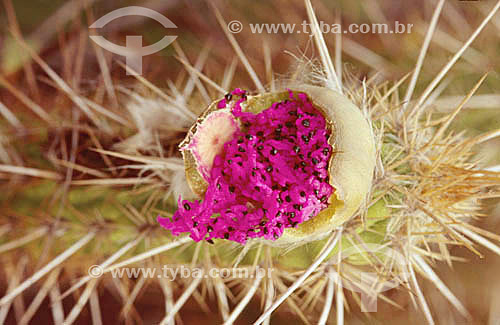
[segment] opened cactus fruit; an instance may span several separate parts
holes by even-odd
[[[371,129],[361,111],[345,97],[330,89],[308,85],[302,85],[279,92],[267,93],[251,96],[241,89],[235,89],[222,99],[212,103],[193,126],[180,147],[184,160],[188,184],[200,200],[190,201],[179,199],[179,208],[171,218],[158,217],[160,224],[174,235],[188,232],[194,241],[206,240],[211,244],[216,237],[244,244],[251,239],[258,238],[274,241],[279,244],[297,241],[308,241],[320,239],[354,215],[370,190],[375,161],[375,147]]]

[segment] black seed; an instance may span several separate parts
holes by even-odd
[[[243,156],[239,154],[235,154],[235,157],[241,157]]]
[[[273,237],[276,239],[280,238],[279,237],[279,235],[275,233],[274,232]]]
[[[226,161],[228,162],[226,163],[231,164],[232,162],[232,160],[230,159]]]
[[[216,185],[218,190],[222,189],[221,188],[221,187],[220,183],[216,183],[218,184]]]
[[[293,123],[289,121],[285,123],[285,126],[288,128],[292,128],[293,127]]]
[[[293,222],[292,225],[293,229],[294,228],[298,225],[298,222]]]
[[[243,143],[245,141],[241,138],[239,138],[237,142],[239,144]]]
[[[193,222],[193,227],[197,227],[198,226],[198,222],[196,221]]]
[[[301,166],[306,167],[307,165],[305,161],[301,161],[300,164]]]
[[[275,155],[279,152],[274,148],[272,148],[270,152],[272,156],[273,155]]]
[[[317,171],[313,171],[313,175],[317,177],[319,176],[319,172]]]
[[[314,193],[317,197],[319,195],[319,191],[316,189],[315,188]]]
[[[306,195],[307,194],[303,191],[301,191],[300,194],[301,197],[305,197]]]
[[[283,227],[282,226],[282,223],[278,222],[277,224],[276,222],[276,226],[279,228]]]
[[[300,147],[298,146],[294,146],[293,150],[294,150],[295,153],[299,153],[300,151]]]
[[[305,119],[302,121],[302,125],[305,127],[309,127],[310,126],[310,122],[309,119]]]
[[[216,218],[213,220],[213,224],[216,224],[218,222],[218,218]]]
[[[302,159],[304,159],[304,155],[303,154],[299,154],[299,158]]]
[[[276,184],[271,187],[273,191],[274,190],[277,190],[278,189],[278,185]]]
[[[296,142],[291,138],[286,139],[291,143],[292,143]]]
[[[245,94],[244,93],[241,97],[242,99],[247,100],[247,95]]]
[[[229,233],[226,232],[224,235],[225,240],[226,239],[229,239]]]
[[[247,215],[248,213],[248,211],[242,211],[243,216],[244,215]]]
[[[257,150],[261,151],[263,148],[262,144],[261,146],[260,144],[257,148]]]
[[[302,208],[303,207],[299,204],[295,204],[293,205],[295,209],[300,211]]]
[[[265,182],[266,178],[265,175],[261,175],[262,180],[264,180]]]
[[[234,192],[235,188],[234,186],[229,186],[229,190],[232,194]]]
[[[212,239],[207,239],[206,241],[211,244],[215,244],[214,243]]]
[[[242,166],[242,162],[240,162],[236,163],[240,166]]]
[[[278,211],[276,215],[276,217],[282,216],[281,215],[281,211]]]
[[[228,226],[228,231],[234,231],[234,228],[230,226],[229,228]]]
[[[272,172],[273,168],[272,166],[268,166],[267,168],[266,166],[266,171],[268,172]]]
[[[263,227],[267,224],[266,223],[265,221],[261,221],[259,225]]]
[[[213,226],[212,228],[209,224],[209,226],[207,226],[207,232],[212,232],[213,230]]]
[[[303,166],[301,169],[303,173],[307,173],[307,172]]]
[[[238,151],[244,153],[245,151],[245,149],[244,148],[240,146],[238,149]]]
[[[289,111],[288,114],[292,116],[297,115],[297,111]]]
[[[252,140],[253,138],[253,136],[249,134],[248,133],[245,137],[249,140]]]
[[[329,148],[324,148],[322,152],[325,156],[327,156],[329,152]]]
[[[260,192],[260,187],[256,186],[254,188],[256,191]]]
[[[249,127],[251,126],[251,123],[247,121],[248,122],[244,122],[243,125],[243,126],[248,128]]]
[[[287,195],[285,198],[285,199],[287,202],[291,202],[291,197]]]
[[[278,197],[277,200],[277,201],[279,204],[283,203],[282,199]]]
[[[257,136],[262,137],[264,135],[263,131],[258,131],[257,134]]]
[[[264,235],[265,233],[267,236],[268,232],[268,229],[267,228],[263,228]]]
[[[327,196],[326,195],[324,196],[319,200],[324,203],[327,199]]]
[[[316,158],[312,158],[312,163],[315,165],[319,163],[319,162]]]
[[[303,136],[301,137],[304,142],[307,143],[309,142],[309,137],[305,135],[301,135]]]
[[[221,171],[221,173],[224,177],[226,175],[224,171]]]
[[[187,203],[186,203],[183,205],[185,210],[189,211],[191,208],[189,204]]]
[[[289,214],[291,218],[294,218],[295,216],[295,212],[290,212],[290,214]]]
[[[295,163],[294,168],[296,171],[299,167],[299,165],[297,164],[296,165]]]
[[[232,94],[231,93],[227,93],[225,96],[226,101],[231,101],[232,98]]]
[[[253,171],[252,170],[251,175],[255,177],[256,175],[255,171]]]

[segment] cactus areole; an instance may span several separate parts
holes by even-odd
[[[159,223],[176,236],[182,233],[190,233],[190,237],[195,241],[205,240],[211,244],[216,237],[244,244],[250,239],[257,238],[274,241],[280,238],[288,228],[298,228],[303,223],[315,217],[333,203],[335,190],[329,170],[334,154],[334,126],[316,106],[306,92],[289,90],[277,93],[269,93],[249,97],[245,91],[237,88],[209,107],[192,128],[180,148],[184,158],[188,182],[192,190],[202,199],[193,201],[178,199],[178,209],[172,218],[158,218]]]

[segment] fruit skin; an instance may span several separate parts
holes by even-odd
[[[193,191],[198,197],[202,197],[208,186],[206,179],[209,177],[214,157],[223,149],[223,144],[231,139],[233,134],[238,128],[238,123],[231,113],[229,109],[218,109],[214,101],[198,120],[196,124],[191,127],[187,136],[181,144],[180,149],[184,160],[187,180],[189,185]],[[204,153],[201,157],[199,151],[192,150],[197,146],[201,146],[201,142],[209,142],[202,145],[216,147],[209,153]],[[206,127],[202,122],[212,121],[216,124],[215,128]],[[201,166],[196,162],[204,160],[205,164]]]
[[[327,88],[308,85],[303,85],[291,89],[295,91],[301,91],[307,93],[316,107],[324,113],[325,118],[332,126],[332,134],[328,142],[333,146],[334,153],[329,164],[330,184],[336,189],[329,201],[330,205],[316,216],[303,223],[299,227],[287,229],[282,237],[278,240],[279,244],[293,243],[299,240],[309,241],[321,239],[352,217],[362,205],[370,192],[376,161],[376,151],[374,135],[370,125],[359,108],[343,95],[337,92]]]
[[[300,85],[289,88],[294,92],[304,92],[309,96],[316,108],[322,112],[332,131],[329,141],[333,148],[334,152],[329,164],[330,183],[335,189],[335,193],[329,198],[329,207],[325,209],[316,216],[294,228],[288,228],[280,238],[274,242],[266,241],[273,245],[281,246],[307,242],[322,239],[353,216],[362,205],[370,191],[376,162],[376,154],[374,136],[370,126],[360,109],[342,94],[327,88],[309,85]],[[211,113],[217,110],[218,99],[210,105],[193,126],[180,146],[183,156],[187,180],[190,187],[197,196],[202,198],[208,185],[202,175],[203,173],[191,150],[187,150],[194,139],[197,129]],[[272,102],[285,99],[289,93],[285,90],[280,92],[259,94],[255,96],[248,96],[248,100],[242,104],[242,111],[257,113],[269,107]]]

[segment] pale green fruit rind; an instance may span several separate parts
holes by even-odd
[[[330,205],[316,216],[294,228],[287,229],[282,237],[277,240],[278,244],[284,244],[301,240],[307,241],[320,239],[352,217],[360,207],[370,191],[374,172],[376,156],[374,136],[369,123],[358,108],[344,96],[330,89],[307,85],[303,85],[293,90],[305,92],[310,98],[315,106],[324,113],[325,118],[333,127],[332,137],[328,140],[333,147],[335,153],[332,157],[329,168],[330,184],[335,188],[335,192],[329,201]]]

